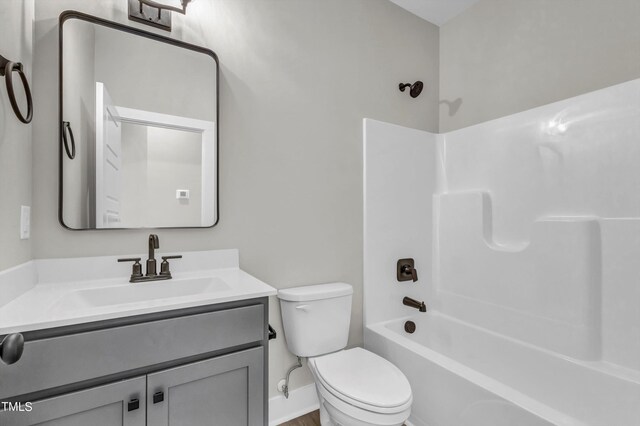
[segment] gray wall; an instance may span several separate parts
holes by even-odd
[[[19,240],[20,205],[31,206],[32,197],[32,125],[19,122],[10,105],[4,78],[0,76],[0,270],[31,260],[31,240]],[[33,90],[32,63],[33,27],[34,5],[33,0],[0,0],[0,54],[10,60],[24,63],[28,80]],[[24,98],[18,74],[13,75],[20,104]],[[26,105],[23,105],[23,114],[26,114]]]
[[[438,29],[385,0],[217,0],[193,2],[186,17],[174,14],[174,37],[210,48],[218,54],[221,62],[220,101],[220,223],[216,228],[196,230],[163,230],[159,233],[162,252],[238,247],[240,251],[242,268],[277,288],[339,280],[355,285],[350,345],[362,344],[362,117],[368,117],[435,132],[438,126]],[[62,10],[73,9],[136,26],[126,18],[126,1],[36,0],[36,106],[39,112],[34,125],[34,232],[36,236],[33,255],[38,258],[117,254],[145,250],[148,231],[65,231],[57,221],[57,17]],[[270,346],[270,394],[277,394],[275,385],[295,359],[286,351],[283,333]],[[421,97],[415,100],[397,90],[398,82],[422,79],[427,86]],[[291,388],[312,382],[308,372],[295,372]],[[281,332],[279,309],[273,299],[270,322]]]
[[[525,110],[640,77],[640,0],[482,0],[440,28],[440,96],[443,101],[462,103],[457,113],[451,117],[449,105],[442,103],[440,111],[440,131],[445,132]]]

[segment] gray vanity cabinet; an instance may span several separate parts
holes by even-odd
[[[259,347],[240,352],[194,363],[147,375],[147,425],[152,426],[184,426],[189,425],[252,426],[263,425],[263,348]]]
[[[100,426],[146,426],[145,409],[146,377],[139,377],[42,400],[33,403],[31,411],[6,411],[0,412],[0,425],[15,426],[87,426],[91,425]]]
[[[263,347],[258,347],[161,371],[144,376],[96,387],[34,402],[31,412],[0,412],[0,426],[191,426],[258,426],[264,424],[263,380]]]
[[[0,364],[0,400],[33,404],[31,411],[12,411],[0,406],[0,426],[266,426],[268,417],[266,398],[268,299],[261,298],[158,313],[69,328],[25,334],[24,354],[17,363],[10,365]]]

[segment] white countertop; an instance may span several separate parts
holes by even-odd
[[[208,254],[208,266],[215,269],[184,271],[184,267],[176,269],[171,280],[136,283],[129,283],[129,275],[97,279],[78,279],[78,267],[73,269],[71,278],[68,267],[76,262],[85,271],[84,275],[90,275],[89,270],[98,264],[113,265],[114,257],[80,259],[48,260],[39,268],[36,275],[41,275],[45,270],[49,275],[49,281],[40,280],[18,296],[0,306],[0,335],[12,333],[46,329],[145,314],[276,295],[276,290],[272,287],[234,266],[238,260],[229,262],[229,251],[225,251],[226,261],[216,264],[214,252],[189,253],[197,257],[202,257],[202,253]],[[60,276],[66,276],[62,282],[50,277],[56,274],[55,270],[60,270]],[[139,295],[130,300],[125,297],[130,294]],[[0,284],[4,284],[0,275]],[[182,289],[188,290],[181,294]],[[126,300],[121,300],[123,294]]]

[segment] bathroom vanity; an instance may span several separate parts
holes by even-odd
[[[22,356],[12,365],[0,364],[0,400],[22,403],[16,409],[0,411],[0,424],[5,425],[186,425],[211,424],[211,419],[222,425],[264,425],[268,417],[266,399],[268,339],[268,296],[275,294],[274,289],[237,268],[237,250],[225,251],[184,253],[185,264],[175,266],[174,279],[152,283],[132,284],[127,282],[127,265],[118,264],[111,257],[36,261],[20,267],[36,269],[36,276],[47,277],[50,282],[39,282],[18,297],[0,307],[0,337],[20,332],[25,340]],[[121,275],[117,278],[78,280],[78,275],[88,274],[92,270],[104,272],[109,264]],[[84,273],[67,267],[75,261],[82,262]],[[216,265],[215,269],[193,271],[197,264]]]

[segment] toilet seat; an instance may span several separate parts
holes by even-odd
[[[348,404],[371,412],[385,414],[399,413],[409,408],[412,402],[412,395],[409,383],[403,373],[394,365],[380,356],[361,348],[355,348],[310,359],[310,364],[323,388],[338,399]]]

